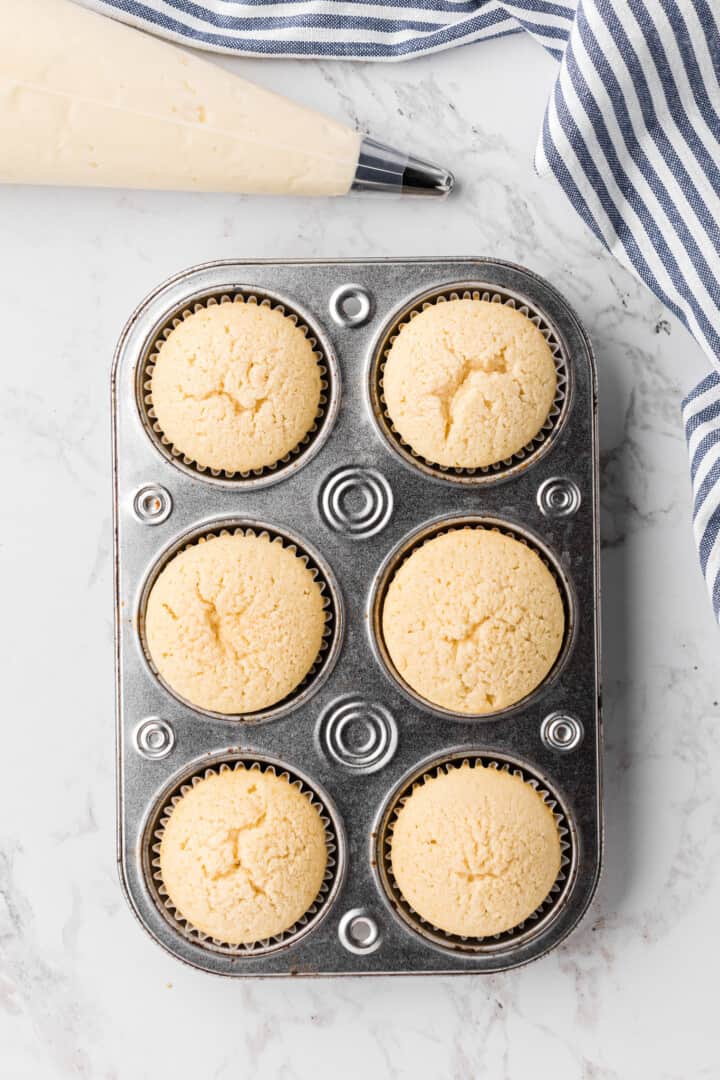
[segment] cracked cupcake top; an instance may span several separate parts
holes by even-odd
[[[318,810],[301,790],[282,776],[243,767],[206,776],[179,799],[168,820],[160,848],[161,878],[177,911],[196,929],[228,944],[245,944],[263,940],[288,930],[308,910],[318,896],[327,865],[325,830]]]
[[[497,934],[519,925],[534,912],[547,897],[559,873],[561,862],[560,838],[553,814],[536,790],[516,775],[479,765],[465,765],[427,778],[416,787],[398,811],[391,838],[391,861],[394,878],[405,899],[420,916],[442,931],[473,938]]]
[[[151,378],[152,407],[162,432],[176,449],[201,466],[233,472],[246,472],[275,464],[298,446],[312,428],[320,409],[321,378],[317,355],[304,330],[278,309],[239,300],[204,307],[183,320],[160,347]]]
[[[171,688],[195,706],[226,714],[244,714],[268,708],[283,699],[301,683],[319,656],[326,619],[322,590],[304,558],[270,537],[241,534],[210,536],[178,553],[168,562],[153,585],[148,598],[145,622],[146,642],[155,667]]]
[[[565,617],[561,595],[553,575],[535,552],[522,543],[490,528],[468,527],[438,535],[415,550],[400,566],[388,587],[382,610],[382,634],[392,662],[406,683],[429,702],[454,711],[470,714],[486,714],[512,706],[534,690],[551,670],[563,642]]]
[[[539,329],[524,314],[503,304],[469,299],[459,299],[431,304],[401,328],[388,353],[383,376],[383,389],[387,411],[398,433],[414,451],[433,463],[448,467],[483,468],[508,459],[533,440],[547,420],[556,393],[557,373],[551,349]]]

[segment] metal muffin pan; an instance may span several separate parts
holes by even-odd
[[[602,843],[596,391],[593,351],[576,317],[552,285],[520,266],[489,259],[413,259],[322,262],[219,261],[184,271],[156,289],[134,312],[120,337],[112,375],[116,611],[118,863],[128,901],[145,929],[171,953],[199,969],[240,976],[491,972],[519,966],[548,952],[571,932],[592,899],[600,871]],[[537,691],[502,713],[472,719],[432,707],[395,678],[377,634],[377,608],[390,566],[424,534],[466,522],[508,531],[536,548],[558,579],[566,605],[567,636],[554,671]],[[144,650],[142,614],[149,584],[166,558],[202,533],[223,528],[265,529],[306,553],[324,581],[332,614],[331,635],[315,671],[290,699],[261,714],[240,718],[200,712],[162,686]],[[145,398],[146,368],[163,333],[185,310],[238,295],[282,306],[310,330],[325,369],[326,403],[316,434],[280,467],[259,475],[216,476],[194,469],[156,439]],[[323,805],[332,841],[332,872],[309,918],[276,940],[234,949],[209,940],[176,918],[156,876],[157,832],[165,808],[182,785],[227,761],[285,770]],[[442,470],[414,456],[397,440],[382,411],[382,355],[398,324],[415,308],[454,295],[477,295],[525,309],[547,336],[558,365],[561,391],[543,436],[498,469]],[[467,758],[515,770],[553,805],[564,837],[563,869],[550,899],[518,929],[489,939],[455,939],[420,921],[397,895],[386,865],[386,830],[395,805],[419,774]]]

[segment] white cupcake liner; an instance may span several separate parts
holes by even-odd
[[[455,718],[466,722],[494,719],[525,706],[553,681],[565,665],[574,637],[576,621],[575,600],[569,583],[558,566],[534,540],[512,524],[483,519],[481,515],[451,518],[446,525],[443,521],[431,523],[418,531],[401,550],[392,557],[374,593],[371,625],[377,651],[390,675],[408,696],[439,716]],[[539,685],[517,702],[497,711],[485,713],[465,713],[443,707],[422,696],[407,683],[396,669],[384,639],[382,627],[382,613],[388,589],[402,566],[416,551],[437,537],[468,528],[486,530],[510,537],[534,552],[551,574],[558,588],[563,603],[564,619],[563,641],[552,667]]]
[[[373,404],[376,417],[391,444],[404,458],[424,471],[443,479],[463,483],[481,483],[499,479],[506,474],[511,474],[535,461],[548,447],[561,426],[566,412],[569,392],[569,370],[560,337],[546,316],[526,301],[502,290],[460,288],[443,290],[423,299],[421,303],[402,312],[386,334],[373,366]],[[466,468],[440,465],[417,452],[398,432],[388,411],[384,393],[384,371],[390,348],[403,327],[424,310],[437,304],[460,299],[472,299],[501,304],[514,309],[525,315],[540,331],[550,347],[556,367],[556,391],[547,419],[535,437],[523,447],[508,458],[484,467]]]
[[[531,770],[499,755],[481,752],[459,751],[431,763],[394,795],[383,815],[377,842],[377,859],[381,885],[392,907],[407,926],[432,944],[451,951],[469,953],[495,952],[510,946],[516,946],[539,933],[559,910],[572,885],[577,858],[573,840],[574,831],[567,812],[560,801]],[[443,930],[421,916],[404,897],[393,874],[391,858],[391,838],[399,811],[414,791],[428,780],[466,765],[474,766],[478,764],[512,774],[534,789],[553,813],[560,841],[561,860],[559,872],[546,898],[526,919],[511,929],[487,937],[472,937],[453,934]]]
[[[232,956],[261,956],[291,945],[315,928],[331,907],[341,882],[345,858],[341,829],[324,800],[311,784],[280,763],[248,755],[228,758],[200,767],[181,782],[169,797],[163,798],[156,813],[151,816],[144,844],[146,882],[157,907],[170,926],[185,939],[206,950]],[[199,930],[184,916],[173,902],[163,881],[160,866],[160,851],[166,825],[175,807],[190,790],[205,778],[242,768],[272,774],[286,780],[300,791],[318,811],[324,828],[327,853],[327,866],[318,894],[304,914],[288,929],[274,936],[251,943],[233,944],[213,937]]]
[[[301,542],[285,534],[282,530],[256,526],[238,521],[210,525],[195,532],[183,543],[174,546],[163,554],[154,564],[142,588],[137,621],[138,633],[143,654],[150,670],[166,691],[193,711],[213,718],[250,723],[261,720],[273,719],[285,714],[307,697],[332,669],[339,650],[342,622],[339,592],[329,571],[322,568],[317,559],[304,548]],[[222,713],[204,708],[183,697],[158,671],[147,642],[145,627],[147,604],[153,585],[164,568],[180,553],[213,537],[244,535],[267,539],[282,546],[301,560],[311,573],[321,592],[325,619],[320,648],[316,659],[301,682],[288,694],[278,702],[261,710],[239,714]]]
[[[279,302],[258,292],[221,292],[194,301],[173,314],[159,332],[141,364],[137,386],[138,405],[145,429],[156,447],[164,456],[200,479],[233,481],[239,484],[266,480],[280,474],[290,465],[302,457],[317,439],[326,423],[331,390],[331,367],[317,335],[287,302]],[[152,374],[160,351],[171,334],[185,319],[203,309],[225,303],[241,303],[254,304],[279,311],[303,332],[311,344],[320,372],[320,395],[318,409],[312,426],[296,446],[279,460],[267,466],[249,471],[237,471],[211,468],[198,462],[173,444],[163,431],[156,417],[152,399]]]

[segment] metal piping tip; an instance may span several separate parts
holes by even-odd
[[[455,182],[454,174],[440,166],[408,154],[408,163],[404,171],[402,193],[412,195],[446,197],[452,192]]]
[[[395,149],[366,136],[361,142],[357,168],[351,191],[358,193],[386,193],[402,195],[445,198],[452,190],[455,182],[452,173],[438,165]]]

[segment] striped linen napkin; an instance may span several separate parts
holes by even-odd
[[[690,393],[683,403],[694,496],[694,527],[703,571],[717,619],[720,615],[720,10],[717,0],[277,0],[204,0],[85,0],[90,6],[170,38],[214,50],[249,55],[380,60],[396,60],[488,38],[527,31],[559,61],[559,72],[548,104],[536,154],[538,172],[552,172],[581,217],[601,241],[684,323],[706,352],[716,369]]]

